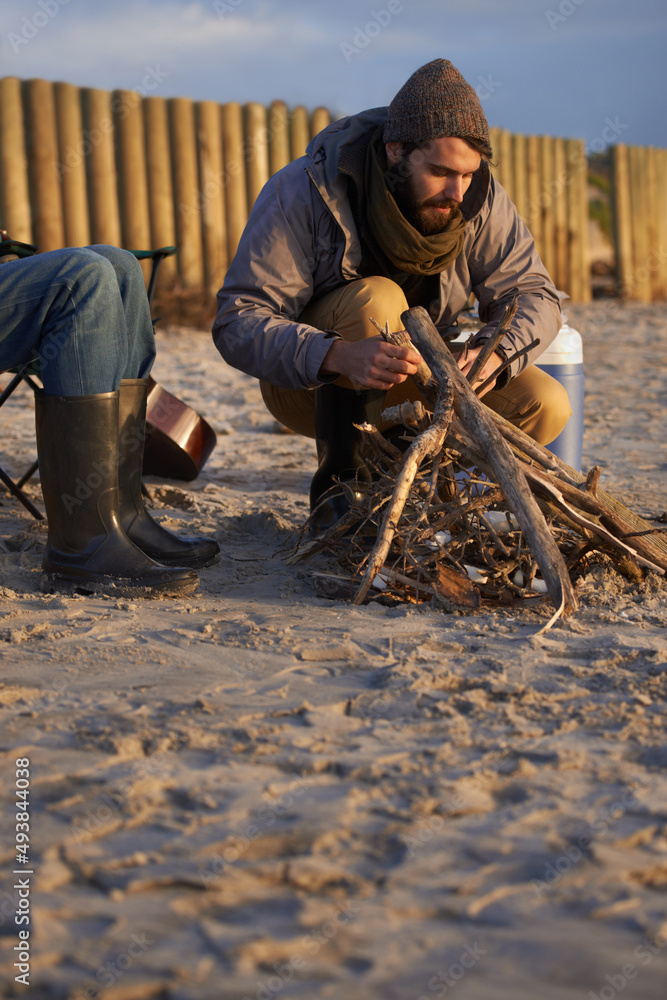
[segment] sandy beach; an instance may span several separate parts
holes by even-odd
[[[314,443],[280,431],[262,403],[257,381],[228,367],[214,350],[208,329],[158,328],[157,382],[203,413],[218,435],[217,449],[195,482],[147,479],[154,515],[171,530],[213,534],[223,549],[220,564],[202,572],[199,591],[185,600],[131,600],[41,593],[39,587],[45,529],[4,492],[0,501],[0,701],[3,807],[0,846],[0,996],[50,1000],[391,1000],[613,1000],[663,1000],[667,978],[667,583],[653,574],[639,584],[596,568],[579,584],[580,611],[538,636],[553,608],[485,610],[469,615],[420,606],[361,605],[317,596],[310,563],[285,562],[308,513],[307,490],[315,465]],[[629,306],[605,299],[566,310],[583,337],[586,384],[584,467],[602,466],[602,486],[658,527],[667,508],[667,304]],[[33,405],[23,387],[1,413],[3,464],[18,474],[34,459]],[[29,868],[16,860],[15,760],[30,762]],[[29,958],[28,986],[15,980],[20,947]],[[37,480],[27,490],[41,507]]]

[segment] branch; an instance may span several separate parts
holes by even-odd
[[[452,384],[454,396],[453,404],[456,414],[474,439],[476,445],[504,494],[522,530],[527,543],[539,566],[551,597],[556,606],[566,611],[576,610],[578,602],[562,556],[517,461],[489,415],[488,409],[480,402],[464,377],[451,353],[443,343],[427,311],[420,306],[406,311],[401,317],[418,350],[424,356],[436,379],[442,385]]]

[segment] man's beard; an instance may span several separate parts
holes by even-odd
[[[389,166],[387,172],[392,178],[388,185],[399,209],[408,222],[423,236],[435,235],[446,230],[455,211],[460,205],[451,199],[435,199],[426,203],[420,202],[416,197],[410,183],[410,178],[405,176],[405,169],[400,163],[395,166]],[[444,215],[436,210],[440,208],[449,208],[451,211]]]

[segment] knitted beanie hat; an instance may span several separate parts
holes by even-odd
[[[492,155],[489,139],[488,125],[477,94],[449,60],[437,59],[418,69],[398,92],[390,104],[383,134],[383,141],[420,142],[439,137],[451,136],[475,141],[480,144],[487,156]]]

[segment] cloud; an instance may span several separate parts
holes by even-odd
[[[71,0],[2,0],[2,74],[28,78],[34,76],[108,89],[139,87],[148,67],[159,67],[161,78],[156,94],[201,99],[269,102],[280,97],[290,105],[325,106],[339,114],[385,104],[418,66],[436,57],[450,58],[474,87],[489,77],[499,84],[483,104],[491,122],[513,130],[594,137],[606,115],[632,115],[634,143],[667,143],[667,123],[649,111],[655,100],[667,31],[661,0],[539,0],[467,0],[465,6],[457,0],[340,0],[335,4],[296,0]],[[8,40],[28,24],[30,37],[17,47]],[[551,9],[563,17],[551,26],[546,15]],[[35,17],[45,25],[29,29]]]

